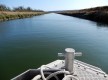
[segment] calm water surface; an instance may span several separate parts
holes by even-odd
[[[40,65],[49,63],[50,62],[56,59],[58,59],[57,54],[59,52],[64,52],[64,49],[68,47],[72,47],[73,48],[77,51],[81,51],[83,54],[83,56],[78,58],[76,58],[80,60],[99,67],[103,69],[104,71],[108,73],[108,27],[107,25],[103,25],[90,21],[62,15],[56,14],[45,14],[47,15],[35,16],[37,17],[23,19],[15,20],[10,21],[0,22],[0,80],[8,80],[19,74],[24,71],[30,68],[38,68]]]

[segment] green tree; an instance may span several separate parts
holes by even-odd
[[[12,10],[8,7],[2,4],[0,4],[0,11],[10,11]]]

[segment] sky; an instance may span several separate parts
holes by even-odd
[[[81,9],[94,7],[101,6],[107,6],[108,4],[108,0],[0,0],[0,4],[4,4],[12,8],[15,7],[21,6],[28,7],[28,6],[34,9],[39,9],[47,11],[63,10],[70,10]]]

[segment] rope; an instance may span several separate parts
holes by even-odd
[[[43,69],[44,67],[51,68],[46,66],[47,65],[42,65],[40,69],[40,72],[43,80],[49,80],[47,79],[46,79],[43,72]],[[55,75],[52,76],[56,78],[56,80],[59,80],[59,78]],[[49,72],[50,73],[47,72],[44,73],[52,74]]]
[[[67,75],[61,80],[69,80],[69,79],[71,80],[76,79],[74,80],[79,80],[79,79],[72,75]]]
[[[49,75],[46,79],[48,80],[55,75],[62,74],[62,73],[67,74],[71,74],[67,71],[58,71],[56,72],[55,72]]]
[[[46,78],[45,77],[43,72],[43,68],[48,67],[44,65],[42,65],[40,69],[41,76],[43,80],[48,80],[53,77],[54,77],[58,80],[60,79],[55,75],[62,74],[66,74],[66,76],[62,79],[64,80],[68,80],[69,78],[79,80],[79,79],[72,75],[71,76],[69,71],[58,71],[51,74]],[[38,79],[37,78],[37,80],[38,80]]]

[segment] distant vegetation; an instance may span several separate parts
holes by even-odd
[[[13,7],[13,11],[19,11],[24,12],[28,11],[35,12],[45,12],[42,10],[36,10],[29,7],[25,8],[21,6],[18,7],[14,8]]]
[[[16,7],[12,9],[11,8],[6,6],[7,5],[0,4],[0,11],[19,11],[23,12],[27,11],[38,12],[45,12],[43,10],[39,10],[33,9],[29,7],[26,8],[22,6]]]
[[[10,11],[12,10],[8,7],[2,4],[0,4],[0,11]]]
[[[26,8],[22,6],[16,7],[12,9],[2,4],[0,4],[0,21],[3,21],[15,19],[19,19],[24,18],[31,17],[43,14],[44,14],[46,13],[42,10],[39,10],[33,9],[29,7]]]
[[[74,10],[62,11],[58,11],[57,13],[65,15],[77,17],[91,20],[93,21],[107,23],[108,25],[108,6],[101,6],[103,7],[98,7],[86,9],[78,10]]]

